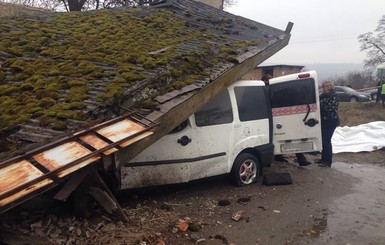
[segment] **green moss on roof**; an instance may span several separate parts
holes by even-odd
[[[86,106],[85,100],[94,98],[99,101],[114,98],[119,98],[134,85],[142,83],[149,75],[149,70],[162,70],[163,74],[149,84],[162,92],[180,88],[193,82],[193,78],[208,76],[203,69],[211,66],[220,60],[225,61],[232,60],[236,54],[235,49],[250,46],[251,42],[229,42],[224,46],[222,37],[209,30],[193,28],[182,18],[167,10],[147,8],[143,9],[102,10],[85,12],[52,13],[27,20],[21,16],[0,20],[0,50],[14,57],[8,58],[0,68],[0,112],[1,128],[25,121],[29,119],[45,115],[41,121],[42,126],[55,125],[56,130],[64,128],[55,122],[57,118],[79,119],[86,120],[88,117],[81,116]],[[181,44],[192,40],[203,43],[193,51],[179,50]],[[89,92],[96,81],[107,90],[92,98]],[[24,100],[32,103],[16,103],[21,92]],[[145,105],[153,107],[152,103],[146,100]],[[172,85],[165,76],[172,78]],[[152,52],[163,49],[163,52]],[[224,20],[230,24],[230,20]]]

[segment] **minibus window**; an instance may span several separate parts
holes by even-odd
[[[273,84],[269,85],[270,91],[271,104],[272,108],[287,107],[292,106],[313,104],[316,103],[316,91],[314,79],[308,78],[309,79],[304,79],[291,81],[282,83]]]
[[[230,97],[227,89],[215,97],[199,111],[195,113],[195,119],[196,125],[200,127],[214,125],[230,123],[233,121],[233,115],[232,111]]]
[[[268,116],[267,106],[265,94],[263,90],[264,87],[260,86],[242,86],[238,87],[235,87],[234,90],[236,98],[238,109],[239,117],[240,121],[248,121],[262,119],[267,118]]]

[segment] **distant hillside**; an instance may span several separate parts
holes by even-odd
[[[319,81],[321,82],[328,79],[332,79],[338,76],[342,76],[346,74],[348,72],[357,71],[361,71],[363,68],[363,64],[338,63],[337,64],[329,63],[317,63],[313,64],[302,64],[306,67],[303,69],[310,70],[316,70],[318,75]]]

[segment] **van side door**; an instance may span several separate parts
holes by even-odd
[[[298,153],[305,152],[322,151],[322,146],[319,98],[317,76],[315,71],[307,72],[289,75],[271,79],[269,89],[273,120],[273,135],[274,153],[279,154]]]
[[[228,89],[226,89],[211,100],[186,121],[171,132],[160,139],[142,152],[121,168],[121,189],[125,189],[149,186],[188,182],[192,180],[227,173],[228,171],[229,146],[232,141],[233,133],[233,110]]]

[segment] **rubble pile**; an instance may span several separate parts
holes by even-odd
[[[231,244],[222,234],[204,235],[211,230],[210,226],[222,226],[228,222],[248,222],[247,212],[240,210],[234,211],[230,205],[238,205],[245,206],[252,198],[248,197],[235,197],[231,200],[227,199],[206,199],[198,197],[192,197],[174,202],[149,200],[131,202],[123,209],[129,221],[126,223],[106,214],[100,207],[94,205],[92,216],[87,219],[76,217],[71,208],[65,203],[51,203],[49,208],[29,210],[22,207],[2,214],[0,224],[0,237],[7,237],[7,231],[11,231],[19,236],[27,237],[32,241],[41,241],[53,244],[136,244],[140,245],[157,244],[166,244],[174,239],[185,241],[192,244],[197,244],[213,240],[218,240],[227,244]],[[227,217],[225,222],[218,220],[215,216],[222,213]],[[195,217],[185,216],[195,212]],[[41,207],[47,206],[40,203]]]

